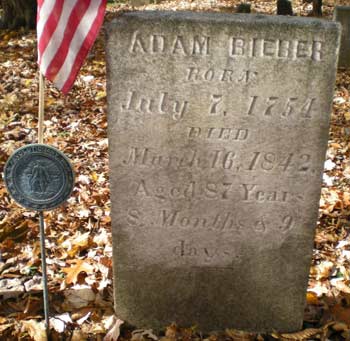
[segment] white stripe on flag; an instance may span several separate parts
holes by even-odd
[[[78,55],[86,37],[89,32],[93,22],[94,22],[98,14],[98,10],[101,4],[102,0],[92,0],[84,16],[79,24],[72,40],[70,44],[69,51],[67,55],[64,63],[54,79],[54,82],[58,88],[62,88],[69,77],[71,73],[71,70],[77,56]]]
[[[60,46],[63,39],[65,30],[71,13],[78,0],[69,0],[64,2],[62,13],[57,25],[57,27],[51,38],[49,43],[46,48],[41,59],[41,72],[45,75],[48,67],[50,64]]]
[[[38,40],[40,40],[42,33],[44,27],[54,7],[56,0],[45,0],[40,10],[39,14],[40,18],[37,24],[37,34]]]

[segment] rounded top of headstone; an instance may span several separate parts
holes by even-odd
[[[199,23],[203,23],[210,22],[211,25],[224,23],[231,24],[244,25],[241,27],[249,26],[262,25],[270,27],[274,27],[276,25],[284,25],[290,27],[298,27],[303,28],[308,27],[316,29],[325,28],[336,31],[340,29],[340,25],[336,22],[317,18],[308,18],[296,16],[274,15],[270,15],[258,13],[229,13],[207,12],[181,11],[164,11],[151,10],[147,11],[136,11],[126,12],[115,18],[108,24],[109,29],[108,32],[110,34],[113,27],[124,25],[124,21],[136,20],[138,22],[145,21],[149,21],[153,22],[158,21],[167,21],[169,24],[177,22],[184,22],[189,21]]]
[[[55,148],[44,144],[30,144],[16,150],[10,157],[5,165],[4,174],[4,179],[6,187],[12,198],[20,205],[26,208],[38,211],[50,210],[57,207],[66,201],[72,192],[74,185],[74,174],[72,166],[67,157],[61,152]]]

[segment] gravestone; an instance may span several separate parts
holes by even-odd
[[[186,326],[197,325],[200,330],[207,331],[231,327],[254,331],[294,331],[301,327],[317,217],[324,158],[326,149],[339,40],[339,24],[315,19],[288,18],[257,15],[237,15],[181,12],[140,12],[124,14],[108,27],[107,57],[108,73],[108,113],[115,286],[115,305],[117,316],[138,327],[163,328],[173,322]]]
[[[339,55],[339,61],[338,63],[339,67],[350,68],[350,6],[335,6],[334,19],[342,24],[342,28],[341,43]]]

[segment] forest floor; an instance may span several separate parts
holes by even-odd
[[[108,172],[108,153],[106,107],[106,80],[104,42],[104,31],[102,30],[80,73],[72,91],[65,97],[51,85],[47,84],[45,104],[45,142],[60,149],[71,159],[77,175],[75,188],[67,204],[45,214],[47,243],[46,241],[50,297],[52,340],[115,340],[119,333],[120,321],[113,316],[111,225]],[[330,132],[313,258],[309,283],[303,330],[293,334],[258,335],[230,329],[203,337],[195,328],[182,328],[174,326],[164,326],[164,335],[156,335],[150,330],[126,331],[119,337],[124,340],[141,341],[149,339],[167,341],[184,340],[270,340],[274,339],[297,340],[350,340],[350,143],[350,71],[338,70]],[[37,214],[20,207],[11,200],[1,180],[0,192],[0,340],[46,340],[43,316],[40,251]],[[36,32],[17,31],[0,31],[0,173],[9,156],[19,147],[37,141],[38,73],[36,61]],[[205,10],[231,12],[239,1],[183,1],[175,0],[147,6],[147,9]],[[252,1],[252,11],[258,13],[276,14],[275,0]],[[109,6],[106,21],[132,8],[125,4]],[[295,14],[307,17],[311,9],[310,5],[305,6],[299,1],[293,1]],[[330,21],[333,11],[333,4],[324,0],[324,18]]]

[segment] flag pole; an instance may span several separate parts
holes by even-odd
[[[44,119],[44,100],[45,84],[45,80],[43,75],[39,69],[39,100],[38,119],[38,143],[43,143]]]
[[[43,294],[44,308],[45,322],[45,326],[47,338],[49,341],[49,297],[47,273],[46,260],[45,239],[45,234],[44,227],[45,229],[44,220],[44,215],[42,211],[39,214],[40,239],[41,255],[42,270],[43,282]]]
[[[49,293],[48,286],[47,269],[46,260],[45,237],[45,230],[44,215],[43,211],[39,211],[39,224],[41,256],[42,271],[43,283],[43,298],[44,304],[45,326],[47,339],[49,340]],[[38,143],[42,144],[44,140],[43,136],[44,132],[44,99],[45,87],[45,80],[43,75],[39,69],[39,95],[38,118]]]

